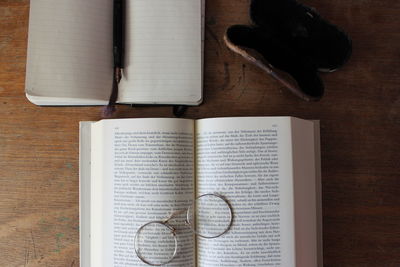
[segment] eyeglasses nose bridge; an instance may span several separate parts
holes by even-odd
[[[176,228],[171,225],[167,223],[164,223],[164,224],[171,232],[171,234],[175,236],[176,234]]]

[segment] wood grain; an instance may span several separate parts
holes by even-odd
[[[190,108],[185,116],[189,118],[197,118],[221,116],[288,115],[321,120],[323,196],[324,266],[400,266],[400,111],[400,19],[400,2],[385,0],[308,0],[303,2],[314,7],[326,18],[345,29],[353,39],[353,55],[349,63],[338,72],[321,75],[326,85],[326,94],[320,102],[308,103],[296,98],[270,77],[227,49],[221,39],[228,25],[248,23],[248,0],[207,0],[205,56],[205,101],[201,106]],[[99,107],[38,107],[28,102],[24,94],[24,87],[29,6],[28,0],[0,0],[0,255],[0,266],[79,266],[78,201],[78,122],[82,120],[100,120]],[[171,117],[171,107],[136,107],[120,106],[115,117]]]

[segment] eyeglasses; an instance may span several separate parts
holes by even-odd
[[[145,263],[152,266],[161,266],[171,262],[176,257],[178,250],[178,240],[176,235],[177,229],[168,222],[186,212],[186,217],[185,222],[196,235],[203,238],[211,239],[219,237],[228,232],[232,225],[233,221],[233,210],[231,205],[224,196],[214,193],[210,193],[201,195],[192,201],[192,202],[187,208],[173,212],[167,219],[151,221],[143,225],[138,229],[134,238],[134,246],[135,252],[139,259]]]

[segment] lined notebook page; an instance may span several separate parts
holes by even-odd
[[[112,75],[112,0],[68,0],[64,1],[54,0],[33,0],[31,3],[28,50],[26,86],[27,96],[40,101],[48,99],[51,104],[56,104],[58,98],[62,103],[81,104],[92,104],[108,100],[111,89]]]
[[[124,76],[120,86],[119,102],[124,102],[166,104],[197,104],[201,101],[202,91],[202,9],[201,0],[137,0],[127,1],[126,42],[126,48]]]

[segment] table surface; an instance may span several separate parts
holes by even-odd
[[[205,81],[204,104],[187,110],[185,118],[217,117],[221,116],[286,115],[321,120],[324,266],[400,266],[400,141],[400,74],[400,1],[380,0],[306,0],[302,3],[315,7],[321,15],[346,30],[353,40],[353,55],[348,64],[335,73],[321,75],[326,87],[325,97],[319,102],[305,102],[295,97],[264,72],[227,49],[222,40],[223,33],[230,24],[248,24],[248,0],[207,0],[205,55]],[[0,0],[0,252],[0,266],[79,266],[78,157],[78,121],[100,119],[100,107],[39,107],[32,104],[25,97],[24,90],[29,4],[28,0]],[[139,107],[119,106],[115,117],[172,117],[171,107]]]

